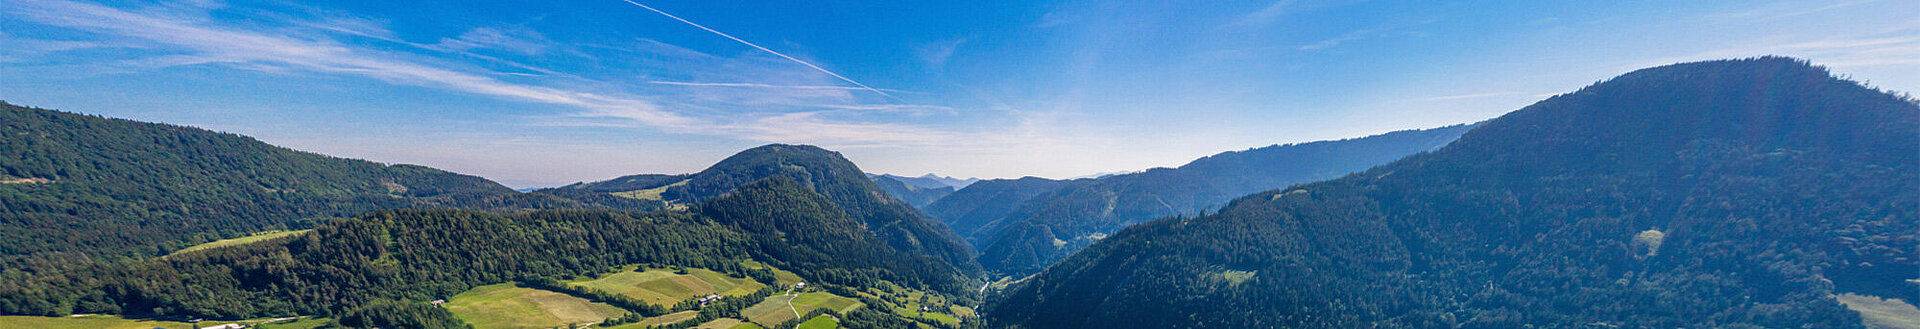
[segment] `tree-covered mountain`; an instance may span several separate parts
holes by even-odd
[[[879,188],[896,198],[916,208],[922,208],[939,199],[955,192],[955,187],[946,185],[938,182],[935,187],[929,187],[907,183],[888,175],[871,176],[871,178]]]
[[[1920,209],[1920,107],[1915,101],[1832,77],[1826,70],[1785,57],[1676,64],[1637,71],[1540,102],[1484,123],[1446,147],[1332,181],[1301,185],[1242,197],[1212,215],[1160,219],[1123,230],[1014,287],[986,312],[999,325],[1022,328],[1258,328],[1281,327],[1475,328],[1861,328],[1860,316],[1835,301],[1837,292],[1920,300]]]
[[[998,179],[979,181],[939,199],[923,208],[928,214],[941,221],[964,236],[995,220],[1002,218],[1029,199],[1060,187],[1065,181],[1034,177],[1024,177],[1017,179]]]
[[[864,223],[863,227],[894,249],[910,254],[931,256],[942,260],[939,271],[953,270],[970,276],[980,270],[972,259],[973,249],[943,224],[933,220],[913,206],[895,198],[839,153],[807,145],[772,144],[741,151],[700,172],[686,175],[633,175],[602,182],[569,185],[555,190],[587,191],[629,198],[656,200],[682,205],[700,204],[734,190],[742,185],[773,177],[786,177],[805,189],[826,196],[841,212]]]
[[[267,230],[309,228],[317,218],[355,216],[378,209],[459,207],[479,209],[515,209],[589,206],[575,200],[548,194],[521,194],[486,179],[411,165],[393,165],[307,153],[270,145],[247,137],[195,128],[44,110],[0,103],[0,222],[8,228],[0,231],[0,268],[28,266],[26,258],[115,259],[150,257],[211,240]]]
[[[954,218],[957,227],[977,228],[959,231],[981,248],[979,261],[986,269],[1017,276],[1036,272],[1078,250],[1129,225],[1175,214],[1195,214],[1246,194],[1307,182],[1334,178],[1445,145],[1472,127],[1468,124],[1429,129],[1401,131],[1353,139],[1280,145],[1223,153],[1199,159],[1177,168],[1156,168],[1142,172],[1070,181],[1050,191],[1015,204],[1012,210],[974,226],[984,218]]]
[[[109,263],[44,272],[0,271],[0,314],[59,315],[90,313],[169,317],[180,316],[228,319],[339,314],[383,300],[424,301],[446,298],[476,286],[536,278],[604,273],[632,264],[687,266],[741,273],[746,259],[764,262],[826,284],[848,287],[881,287],[883,282],[942,292],[965,293],[974,277],[940,258],[893,247],[836,204],[786,176],[771,176],[716,196],[689,209],[647,212],[603,210],[546,210],[505,215],[465,210],[413,210],[376,212],[358,218],[329,221],[309,233],[238,246],[204,250],[138,261]]]
[[[571,189],[605,193],[633,191],[659,188],[686,180],[691,175],[683,174],[679,175],[657,174],[637,174],[596,182],[581,182],[560,187],[555,189]]]

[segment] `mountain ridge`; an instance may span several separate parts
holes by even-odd
[[[1245,196],[1209,216],[1164,218],[1125,229],[1016,286],[986,312],[998,325],[1022,328],[1089,328],[1115,325],[1190,328],[1255,327],[1570,327],[1603,324],[1610,327],[1862,327],[1857,314],[1836,303],[1831,295],[1845,292],[1915,300],[1920,290],[1899,283],[1920,272],[1912,246],[1920,244],[1920,167],[1920,103],[1832,77],[1829,72],[1793,58],[1765,58],[1685,63],[1640,70],[1540,102],[1485,123],[1446,147],[1342,178]]]
[[[1442,146],[1474,126],[1470,123],[1426,129],[1397,131],[1359,138],[1287,144],[1224,152],[1196,159],[1176,168],[1155,168],[1135,173],[1067,181],[1058,187],[1019,202],[1013,208],[965,233],[980,250],[982,266],[1006,275],[1019,276],[1035,272],[1085,246],[1131,224],[1177,214],[1196,214],[1245,194],[1317,180],[1329,179]],[[977,218],[965,222],[981,222]]]

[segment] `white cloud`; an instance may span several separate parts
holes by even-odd
[[[915,48],[917,56],[924,62],[935,68],[943,67],[947,61],[961,45],[968,41],[963,38],[930,43]]]
[[[699,120],[664,111],[656,104],[643,100],[503,82],[492,78],[396,59],[400,56],[350,48],[333,42],[309,40],[208,26],[172,17],[143,15],[95,4],[56,0],[21,0],[15,2],[20,14],[40,23],[144,40],[179,50],[187,54],[166,57],[178,62],[192,64],[219,63],[280,65],[315,72],[356,75],[399,84],[422,86],[550,104],[575,106],[588,109],[588,113],[626,118],[665,128],[685,129],[700,124]],[[181,56],[198,57],[187,60]]]
[[[444,38],[430,48],[452,51],[465,51],[480,48],[500,50],[529,55],[536,55],[544,52],[555,43],[536,31],[523,27],[483,27],[470,30],[455,38]]]

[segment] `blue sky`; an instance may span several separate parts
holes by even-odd
[[[1798,56],[1888,90],[1920,91],[1920,3],[1909,1],[1471,1],[1052,1],[980,3],[952,1],[634,1],[740,39],[736,41],[622,0],[544,1],[162,1],[8,0],[0,3],[0,100],[37,107],[196,126],[253,136],[270,143],[337,156],[420,164],[492,178],[516,187],[547,186],[632,174],[693,172],[743,148],[774,142],[815,144],[841,151],[869,172],[994,177],[1058,177],[1176,165],[1207,154],[1275,144],[1351,137],[1483,120],[1636,68],[1686,61],[1770,55]]]

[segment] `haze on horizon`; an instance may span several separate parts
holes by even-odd
[[[693,172],[739,150],[767,143],[813,144],[842,152],[868,172],[917,176],[929,172],[958,177],[1064,177],[1174,165],[1222,151],[1480,121],[1636,68],[1688,61],[1773,55],[1800,57],[1887,90],[1920,89],[1920,4],[1897,0],[1561,4],[1520,1],[1480,4],[1409,1],[1237,1],[1173,4],[1150,1],[1048,1],[1021,3],[774,2],[739,4],[692,1],[606,1],[473,3],[452,1],[291,3],[276,1],[161,1],[9,0],[0,8],[0,100],[28,106],[194,126],[253,136],[278,145],[336,156],[423,165],[491,178],[515,187],[550,186],[630,174]]]

